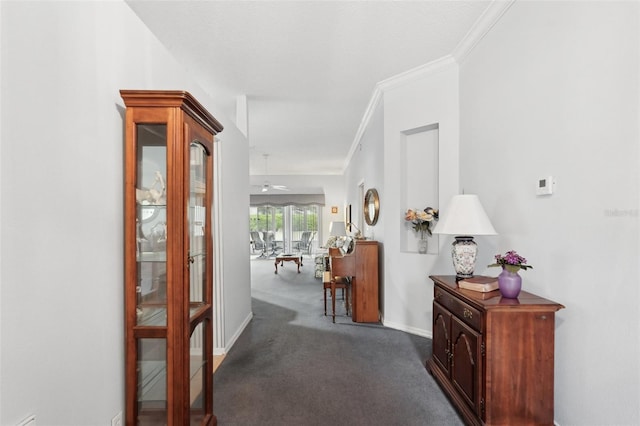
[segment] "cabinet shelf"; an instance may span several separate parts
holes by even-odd
[[[138,321],[137,326],[166,326],[167,322],[167,311],[166,307],[150,306],[142,305],[137,312]]]
[[[138,318],[137,326],[166,326],[167,310],[166,306],[148,305],[143,304],[139,306],[137,313],[137,320]],[[189,315],[190,321],[197,321],[208,307],[202,303],[193,303],[189,308]]]
[[[141,390],[140,393],[141,394],[140,401],[162,401],[166,399],[166,361],[140,361]]]
[[[145,203],[137,203],[138,209],[147,208],[162,209],[166,209],[167,204],[163,204]]]
[[[137,258],[137,262],[166,262],[167,258],[165,251],[161,251],[157,252],[142,252],[138,254]]]

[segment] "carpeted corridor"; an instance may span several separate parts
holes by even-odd
[[[463,425],[460,419],[424,366],[425,359],[430,354],[431,340],[388,328],[376,324],[355,324],[346,316],[343,302],[338,298],[336,324],[324,312],[321,280],[313,277],[314,261],[306,256],[299,275],[294,262],[285,262],[274,275],[274,260],[252,260],[252,299],[254,318],[231,349],[214,375],[214,410],[220,426],[277,425]]]

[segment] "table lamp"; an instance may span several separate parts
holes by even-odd
[[[332,221],[330,224],[330,236],[340,237],[344,237],[347,236],[346,230],[346,226],[345,222],[341,221]]]
[[[455,271],[458,278],[468,278],[473,276],[477,254],[477,245],[473,239],[473,235],[497,235],[477,195],[471,194],[454,195],[447,207],[441,211],[440,218],[432,233],[438,234],[455,235],[455,240],[452,245],[452,258]]]

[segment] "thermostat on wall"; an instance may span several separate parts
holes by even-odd
[[[553,192],[553,184],[554,186],[553,178],[552,176],[548,176],[537,180],[536,195],[551,195]]]

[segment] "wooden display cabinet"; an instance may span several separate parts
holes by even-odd
[[[211,208],[212,204],[213,138],[223,127],[189,93],[181,91],[145,91],[121,90],[121,95],[126,106],[125,149],[125,338],[126,405],[125,416],[127,425],[213,425],[217,422],[213,412],[213,278]]]
[[[562,305],[526,292],[522,291],[517,299],[503,299],[498,290],[488,293],[483,293],[458,288],[455,276],[430,276],[434,283],[432,356],[426,363],[427,368],[439,383],[468,425],[553,425],[554,409],[554,350],[555,312],[562,309]]]

